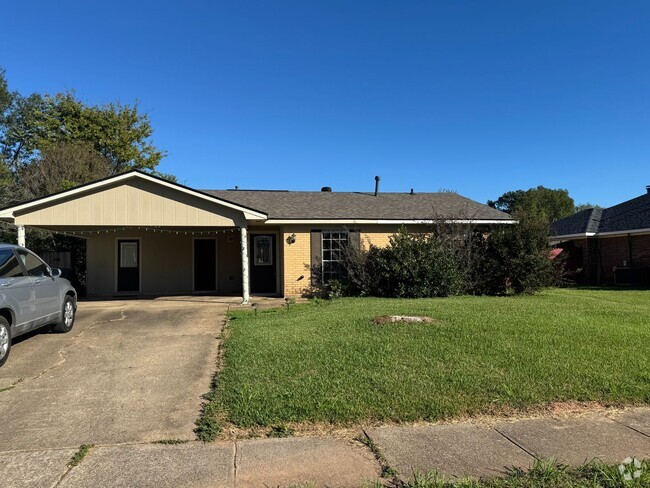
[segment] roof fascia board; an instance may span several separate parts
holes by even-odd
[[[632,234],[643,234],[650,233],[650,228],[646,228],[642,229],[635,229],[623,231],[600,232],[596,234],[599,237],[607,237],[626,236]]]
[[[568,239],[580,238],[593,237],[597,235],[596,233],[590,232],[592,233],[586,232],[588,233],[579,233],[563,235],[557,235],[549,236],[549,239],[557,240]]]
[[[600,232],[594,233],[596,232],[580,233],[576,234],[560,235],[549,236],[549,239],[556,240],[562,240],[579,238],[592,237],[610,237],[625,236],[633,234],[645,234],[650,233],[650,228],[645,228],[643,229],[636,229],[621,231]]]
[[[75,188],[69,190],[4,209],[0,214],[0,219],[10,218],[14,218],[15,212],[52,202],[78,194],[87,192],[125,180],[133,178],[139,178],[162,185],[187,194],[243,212],[246,220],[265,220],[268,216],[263,213],[237,205],[222,199],[158,178],[146,174],[138,171],[132,171],[126,173]]]

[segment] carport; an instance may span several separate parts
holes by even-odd
[[[83,238],[87,241],[87,290],[89,296],[135,295],[210,292],[225,294],[241,294],[245,303],[249,297],[249,278],[248,227],[265,221],[267,214],[139,171],[126,173],[0,210],[0,219],[13,223],[18,229],[18,244],[25,246],[25,229],[36,228]]]

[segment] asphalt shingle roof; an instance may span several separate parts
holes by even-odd
[[[552,236],[563,236],[577,234],[592,233],[623,232],[641,229],[650,229],[650,192],[638,197],[605,209],[588,209],[552,223],[550,232]]]
[[[449,219],[497,220],[513,220],[510,215],[480,203],[450,192],[430,193],[396,193],[380,192],[376,197],[373,193],[351,192],[322,192],[243,190],[202,190],[203,192],[231,202],[267,213],[270,219],[282,219],[329,220],[333,219],[378,220],[426,220],[438,218]]]
[[[589,232],[597,233],[602,213],[602,209],[591,208],[583,210],[572,215],[552,223],[551,226],[551,235],[557,236],[564,235],[583,234]]]

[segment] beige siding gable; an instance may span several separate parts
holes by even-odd
[[[103,187],[99,190],[74,195],[67,199],[37,207],[33,207],[21,213],[16,212],[15,223],[19,225],[44,226],[221,226],[240,226],[246,223],[244,216],[240,211],[167,187],[145,180],[134,179],[121,182],[113,186]]]

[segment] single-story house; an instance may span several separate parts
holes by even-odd
[[[646,194],[611,207],[587,209],[555,222],[551,224],[551,242],[568,252],[568,268],[575,272],[579,281],[596,284],[631,284],[650,283],[650,186],[646,186]]]
[[[334,192],[325,186],[321,191],[197,190],[138,171],[131,171],[0,210],[0,219],[13,223],[18,229],[18,243],[24,245],[25,228],[37,228],[87,239],[87,292],[89,296],[157,294],[179,294],[205,292],[241,295],[246,302],[251,294],[278,296],[297,296],[310,286],[310,271],[315,263],[322,265],[324,276],[336,276],[339,244],[349,242],[382,245],[404,224],[411,231],[424,231],[435,218],[461,225],[483,226],[516,222],[508,214],[450,192],[432,193],[378,193],[378,177],[375,192]]]

